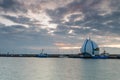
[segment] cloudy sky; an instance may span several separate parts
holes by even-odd
[[[5,52],[26,53],[36,53],[40,52],[41,49],[45,49],[45,52],[52,53],[66,53],[65,50],[69,53],[78,53],[80,48],[82,45],[85,39],[89,36],[101,47],[101,51],[104,47],[111,53],[116,53],[120,52],[120,0],[0,0],[0,50],[1,52]]]

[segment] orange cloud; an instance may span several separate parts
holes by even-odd
[[[109,47],[116,48],[120,48],[120,45],[104,45],[104,47]]]
[[[70,50],[75,49],[80,49],[80,47],[70,46],[72,47],[60,47],[60,49],[68,50],[72,49]]]
[[[80,47],[76,45],[72,46],[74,45],[67,43],[58,42],[54,44],[58,47],[60,48],[58,49],[65,49],[63,50],[72,49],[79,49]]]
[[[55,45],[59,47],[71,46],[71,44],[59,42],[55,43]]]

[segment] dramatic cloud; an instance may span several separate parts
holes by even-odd
[[[85,34],[93,33],[98,34],[98,35],[102,33],[105,33],[103,34],[110,32],[110,33],[114,33],[119,35],[120,34],[119,32],[120,28],[118,27],[119,23],[120,9],[119,11],[117,7],[120,6],[116,3],[118,5],[114,5],[112,4],[116,2],[117,1],[99,0],[96,1],[92,0],[87,1],[89,0],[76,0],[71,3],[65,6],[66,7],[61,7],[54,10],[49,10],[47,11],[50,16],[54,20],[50,22],[57,23],[58,25],[58,32],[55,33],[60,33],[61,30],[61,33],[66,33],[69,28],[71,31],[71,26],[79,26],[79,27],[72,29],[76,34],[80,34],[87,33]],[[60,27],[62,27],[61,29],[60,31]],[[104,9],[103,7],[104,5]],[[112,22],[109,22],[110,21]],[[64,31],[66,32],[63,32]]]
[[[80,46],[81,46],[83,41],[86,37],[90,36],[96,41],[99,43],[102,48],[104,46],[109,47],[117,47],[118,49],[120,42],[120,21],[120,0],[64,0],[13,0],[0,0],[0,39],[1,37],[0,42],[3,46],[0,47],[2,49],[4,48],[11,49],[11,44],[14,49],[14,47],[18,49],[22,48],[30,50],[30,49],[34,50],[38,50],[44,48],[52,50],[53,49],[55,50],[56,48],[61,49],[77,49],[78,50]]]
[[[1,0],[0,2],[0,6],[1,8],[0,9],[6,12],[10,11],[11,12],[19,12],[19,10],[22,11],[26,12],[24,11],[26,11],[24,7],[23,7],[21,3],[20,3],[16,0]]]

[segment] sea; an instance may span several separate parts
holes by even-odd
[[[14,57],[0,57],[0,80],[120,80],[120,60],[118,59],[90,59],[68,58],[26,58],[20,57],[22,58]]]

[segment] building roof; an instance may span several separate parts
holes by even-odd
[[[86,39],[83,44],[81,49],[81,53],[87,53],[91,55],[95,55],[99,54],[99,48],[97,44],[92,40],[90,39]]]

